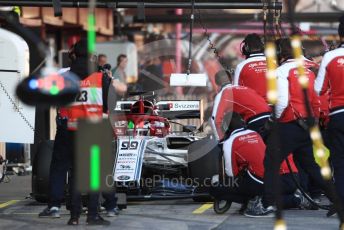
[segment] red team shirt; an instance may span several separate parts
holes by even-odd
[[[320,66],[315,62],[310,60],[305,57],[303,57],[304,65],[304,67],[308,69],[313,68],[317,69],[318,70]]]
[[[255,91],[249,88],[241,86],[234,86],[229,84],[222,87],[221,91],[217,94],[215,98],[212,116],[212,124],[215,134],[218,139],[222,139],[224,135],[221,125],[226,114],[230,112],[235,112],[241,115],[246,123],[252,119],[260,115],[270,116],[270,109],[269,107],[262,97],[258,95]]]
[[[298,81],[297,69],[297,65],[294,59],[290,59],[280,66],[277,70],[278,96],[278,100],[276,106],[276,116],[280,122],[287,122],[294,121],[300,118],[307,118],[307,113],[306,108],[304,104],[304,97],[301,86]],[[314,85],[315,77],[313,72],[307,69],[306,70],[306,75],[309,81],[309,85],[308,94],[310,101],[314,117],[320,117],[320,101],[314,90]]]
[[[236,85],[245,86],[254,90],[267,102],[267,86],[266,75],[267,67],[265,54],[261,53],[259,54],[254,54],[250,55],[247,59],[239,64],[236,69],[235,72],[233,84]]]
[[[265,155],[265,151],[266,147],[263,140],[259,134],[251,130],[242,129],[238,129],[233,131],[230,137],[223,143],[223,147],[225,163],[225,171],[228,176],[233,177],[237,176],[242,170],[247,169],[254,177],[263,178],[264,176],[264,165],[263,163]],[[280,174],[286,174],[290,172],[285,161],[283,161],[280,170]],[[288,158],[290,162],[293,172],[297,174],[297,169],[295,165],[291,155]]]
[[[344,110],[342,107],[344,106],[344,74],[344,44],[342,44],[340,48],[331,51],[326,53],[323,58],[322,62],[320,66],[317,78],[315,84],[315,89],[318,94],[323,95],[328,94],[328,98],[329,106],[328,106],[331,112],[330,115],[333,115],[340,112],[343,112]],[[329,95],[328,92],[332,92]]]
[[[328,119],[327,118],[329,114],[329,91],[326,92],[326,93],[320,96],[319,95],[320,105],[320,118],[324,119]],[[316,70],[317,73],[319,71],[320,65],[306,58],[304,58],[304,64],[305,68],[309,69],[313,69],[312,68]]]

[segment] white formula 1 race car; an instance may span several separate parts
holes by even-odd
[[[187,119],[201,119],[201,101],[197,100],[187,101],[166,101],[154,102],[154,100],[145,100],[142,94],[138,100],[124,101],[118,101],[113,112],[109,116],[114,134],[114,143],[116,156],[114,164],[113,177],[113,183],[118,193],[126,193],[128,199],[143,200],[193,198],[197,200],[209,197],[199,189],[200,182],[194,183],[191,172],[198,172],[203,170],[205,166],[199,167],[196,160],[190,164],[190,146],[202,140],[208,139],[196,126],[186,125],[176,122],[176,120]],[[41,144],[33,164],[32,197],[39,202],[47,202],[48,198],[50,166],[53,148],[53,141],[46,141]],[[196,144],[192,151],[197,154],[200,149]]]
[[[196,100],[190,101],[164,101],[154,102],[154,100],[145,100],[142,94],[138,100],[117,102],[115,110],[110,116],[110,120],[113,128],[116,141],[116,158],[113,175],[114,180],[118,192],[126,192],[129,199],[170,199],[196,197],[204,196],[204,194],[200,194],[195,191],[195,186],[189,178],[188,161],[188,149],[190,144],[205,137],[195,126],[183,125],[172,120],[201,118],[201,101]],[[180,126],[179,130],[176,129]]]

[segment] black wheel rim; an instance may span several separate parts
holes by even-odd
[[[214,205],[214,209],[215,213],[219,214],[223,214],[229,210],[231,206],[231,204],[232,202],[224,200],[215,200]]]

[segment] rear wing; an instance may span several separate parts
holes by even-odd
[[[170,100],[168,101],[160,101],[155,104],[154,109],[158,114],[158,115],[171,120],[176,119],[201,119],[202,116],[201,111],[203,111],[202,106],[202,100]],[[137,101],[118,101],[114,110],[119,113],[130,113],[131,106]]]

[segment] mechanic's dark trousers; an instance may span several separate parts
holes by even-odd
[[[117,200],[116,196],[115,191],[110,191],[112,192],[103,192],[102,195],[105,200],[102,205],[107,211],[114,210],[112,209],[116,208],[117,204]]]
[[[289,173],[288,174],[284,174],[280,176],[281,180],[282,188],[281,193],[282,191],[282,197],[283,207],[284,209],[297,208],[300,206],[300,199],[295,196],[294,194],[297,188],[296,185],[293,180],[293,175]],[[295,177],[298,182],[298,174],[294,174]]]
[[[56,119],[57,129],[54,144],[51,163],[50,167],[49,186],[49,201],[48,206],[49,208],[54,207],[60,207],[63,200],[65,196],[65,188],[67,172],[71,166],[71,161],[70,157],[66,148],[68,142],[67,125],[67,120],[57,116]]]
[[[327,134],[328,138],[328,142],[331,155],[330,156],[330,160],[332,164],[334,171],[334,176],[336,188],[338,195],[342,202],[342,209],[344,206],[344,113],[339,113],[334,115],[330,116],[330,120],[328,126]]]
[[[266,130],[265,125],[269,119],[270,114],[268,113],[263,113],[265,114],[261,114],[255,117],[251,118],[247,121],[247,128],[256,132],[259,133],[264,141],[266,140],[268,134]]]
[[[308,191],[311,197],[313,198],[317,198],[321,196],[324,193],[321,188],[319,188],[313,180],[312,181],[304,171],[302,176],[307,178],[302,178],[301,182],[303,183],[305,182],[308,183],[304,186],[303,184],[303,186],[307,192]],[[327,127],[321,126],[320,125],[320,129],[324,144],[327,148],[329,148],[327,131]]]
[[[313,198],[316,198],[322,195],[323,193],[323,191],[317,185],[317,183],[314,183],[314,182],[302,168],[301,166],[297,165],[296,165],[298,169],[299,173],[299,176],[300,184],[305,191]]]
[[[232,180],[229,180],[230,183],[224,183],[225,186],[212,187],[210,193],[214,198],[221,200],[228,200],[232,202],[241,203],[245,203],[256,196],[262,196],[264,191],[264,187],[262,179],[254,176],[247,171]],[[292,182],[291,174],[285,174],[281,176],[282,180],[283,194],[283,204],[284,208],[296,208],[300,205],[300,200],[295,197],[294,193],[296,189],[295,183]]]
[[[314,182],[323,190],[330,200],[334,200],[330,195],[330,191],[322,177],[319,167],[315,161],[313,153],[312,144],[309,133],[309,131],[304,129],[296,122],[280,123],[277,124],[279,133],[278,136],[270,135],[268,136],[266,153],[264,163],[265,171],[264,180],[265,184],[264,189],[264,197],[263,202],[265,207],[273,205],[275,200],[274,194],[276,194],[280,188],[276,183],[279,179],[278,171],[283,160],[286,159],[290,152],[292,152],[296,163],[300,165]],[[274,142],[274,137],[279,144],[279,147]],[[276,164],[272,164],[273,160],[275,160]]]
[[[72,160],[72,164],[70,187],[71,200],[70,204],[71,206],[70,211],[72,219],[73,218],[79,218],[81,213],[81,194],[76,188],[76,182],[77,178],[75,178],[75,174],[74,170],[76,169],[76,162],[73,160],[75,159],[74,154],[75,132],[71,131],[68,131],[68,140],[69,140],[67,144],[68,153],[70,157]],[[89,194],[88,195],[88,212],[87,216],[93,218],[91,217],[95,217],[98,215],[99,193],[91,193]]]
[[[241,203],[245,203],[256,196],[260,196],[263,194],[263,190],[264,186],[262,181],[246,171],[233,178],[231,178],[222,185],[211,187],[210,194],[216,199],[223,200],[227,200],[232,202]]]
[[[102,205],[107,211],[110,211],[116,208],[117,204],[117,199],[116,195],[115,190],[113,187],[111,190],[112,191],[104,192],[102,194],[103,199],[104,197],[104,201]],[[115,141],[113,144],[113,149],[117,149],[117,144]]]

